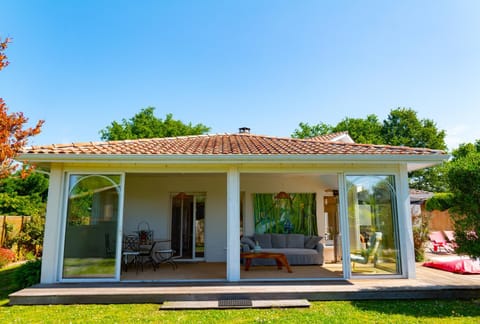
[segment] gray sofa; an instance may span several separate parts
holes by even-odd
[[[290,265],[323,265],[324,261],[324,257],[323,253],[324,247],[321,241],[322,237],[316,236],[306,236],[302,234],[255,234],[251,236],[243,236],[241,240],[242,248],[242,252],[253,252],[257,242],[261,248],[260,252],[284,253]],[[274,265],[276,264],[274,259],[252,259],[252,265]]]

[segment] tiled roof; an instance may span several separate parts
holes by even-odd
[[[431,192],[415,189],[410,189],[409,192],[411,202],[421,202],[425,201],[429,199],[433,196],[433,193]]]
[[[316,155],[320,154],[341,155],[444,155],[444,151],[420,148],[398,147],[393,146],[332,142],[309,139],[298,139],[263,136],[248,134],[217,134],[215,135],[205,135],[149,139],[127,140],[119,141],[79,143],[28,147],[23,149],[22,154],[33,155],[39,154],[58,155]]]

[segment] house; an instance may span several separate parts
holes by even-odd
[[[379,275],[394,278],[415,278],[415,269],[407,172],[443,163],[448,157],[444,152],[433,149],[355,144],[347,133],[338,133],[307,139],[284,138],[251,134],[248,128],[241,128],[239,133],[40,146],[25,148],[19,158],[50,172],[50,178],[41,279],[42,283],[139,280],[195,280],[202,278],[235,282],[250,278],[284,280],[369,277]],[[321,265],[294,266],[291,274],[277,270],[263,273],[268,266],[242,270],[240,244],[241,236],[255,233],[302,233],[305,237],[320,236],[330,260]],[[166,267],[163,275],[160,268],[145,278],[147,272],[123,269],[122,262],[130,259],[121,252],[127,238],[140,232],[146,233],[167,245],[163,249],[172,250],[180,269],[176,270]],[[365,264],[350,255],[373,253],[372,237],[376,237],[375,255],[367,256]],[[173,275],[187,268],[192,270],[179,279]],[[220,267],[221,271],[215,274],[210,265]]]

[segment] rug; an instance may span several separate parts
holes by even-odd
[[[458,257],[454,259],[439,259],[424,263],[423,266],[428,267],[439,269],[455,273],[462,274],[480,274],[480,262],[476,261],[469,258],[464,258]]]

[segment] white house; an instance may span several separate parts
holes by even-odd
[[[214,264],[225,267],[214,279],[234,282],[245,280],[240,255],[240,237],[262,232],[288,232],[322,236],[326,261],[323,265],[311,265],[314,275],[304,275],[302,279],[325,279],[329,271],[341,279],[378,275],[396,278],[415,278],[415,271],[407,172],[442,163],[448,156],[442,151],[420,148],[357,144],[344,132],[308,139],[297,139],[255,135],[244,128],[235,134],[223,134],[40,146],[25,148],[19,158],[35,164],[50,173],[41,283],[51,283],[77,281],[118,281],[127,280],[122,267],[122,244],[126,236],[144,229],[152,231],[156,240],[168,241],[169,247],[174,250],[181,267],[194,264],[196,268],[186,280],[195,280],[203,265]],[[365,266],[352,255],[360,251],[360,256],[373,248],[367,239],[377,233],[382,240],[374,261],[366,259]],[[276,219],[263,209],[260,202],[263,198],[275,209]],[[307,266],[294,268],[292,276],[306,270]],[[157,270],[158,277],[150,280],[169,280]],[[377,271],[355,271],[363,266]],[[288,206],[280,200],[287,196]],[[145,280],[140,271],[136,278]],[[248,273],[260,274],[253,268]],[[283,276],[277,280],[290,280]]]

